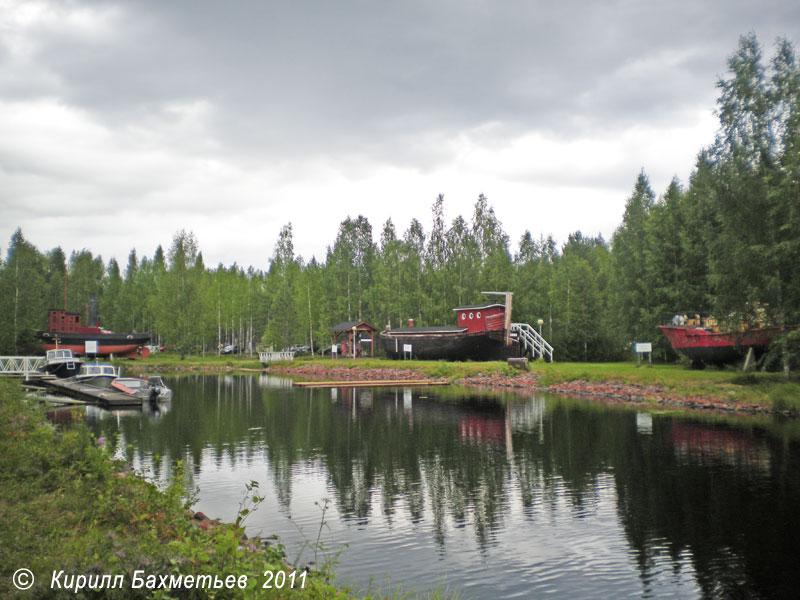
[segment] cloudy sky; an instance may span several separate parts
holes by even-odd
[[[4,249],[16,227],[43,252],[59,245],[67,253],[85,248],[124,264],[131,249],[149,257],[180,229],[194,232],[209,267],[220,263],[267,268],[281,226],[291,221],[298,254],[323,259],[342,219],[363,214],[372,224],[376,239],[389,216],[401,234],[414,216],[430,229],[432,202],[442,192],[448,221],[459,215],[469,218],[478,195],[485,193],[512,241],[512,253],[525,229],[564,241],[571,230],[611,237],[638,174],[643,168],[657,194],[663,192],[673,175],[687,181],[699,150],[714,140],[716,85],[741,34],[755,31],[769,58],[778,35],[800,44],[800,4],[795,0],[524,1],[482,0],[197,1],[74,1],[0,0],[0,243]]]

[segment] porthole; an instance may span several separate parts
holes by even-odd
[[[469,314],[469,319],[472,320],[473,318],[473,314],[471,311]]]
[[[467,316],[466,317],[466,313],[462,313],[461,315],[461,319],[464,320],[466,320]]]
[[[482,313],[478,312],[477,311],[476,318],[480,319],[481,318],[481,314]]]

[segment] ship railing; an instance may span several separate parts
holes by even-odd
[[[525,349],[531,352],[533,358],[543,358],[549,362],[553,362],[553,355],[554,349],[536,329],[529,324],[525,323],[511,323],[511,336],[518,339]]]
[[[0,356],[0,375],[21,375],[27,378],[33,375],[40,375],[45,361],[45,357],[29,356]]]

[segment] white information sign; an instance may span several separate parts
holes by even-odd
[[[640,353],[648,353],[652,352],[652,343],[641,343],[637,342],[635,345],[635,352]]]
[[[410,344],[404,344],[403,347],[403,352],[412,352],[412,345]]]
[[[336,354],[338,353],[338,349],[337,345],[333,344],[331,348],[331,354]]]
[[[87,340],[85,343],[85,354],[97,354],[98,350],[98,341],[91,341]]]

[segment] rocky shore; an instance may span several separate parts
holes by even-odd
[[[596,382],[579,379],[544,386],[535,372],[521,371],[512,375],[499,371],[477,374],[450,380],[445,377],[434,377],[422,372],[406,368],[327,367],[318,364],[284,365],[269,366],[266,372],[312,380],[401,380],[426,379],[434,381],[446,381],[458,385],[495,389],[508,388],[522,390],[539,391],[580,397],[606,403],[647,404],[669,408],[725,412],[739,412],[747,414],[770,414],[779,412],[769,405],[739,402],[728,398],[721,394],[684,395],[659,385],[644,385],[615,382]]]

